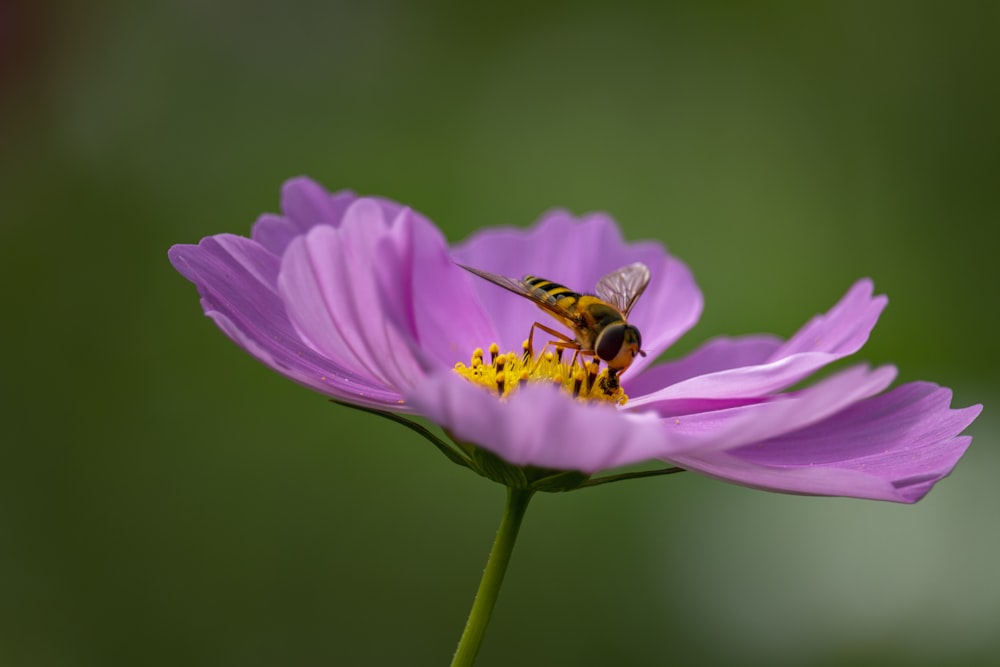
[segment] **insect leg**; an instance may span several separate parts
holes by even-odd
[[[550,334],[558,339],[549,341],[542,349],[533,367],[532,372],[537,369],[543,358],[545,352],[549,346],[553,347],[557,352],[558,357],[560,364],[562,358],[561,354],[563,350],[573,350],[573,356],[569,364],[570,369],[578,364],[578,363],[585,373],[591,373],[587,365],[586,358],[592,358],[596,357],[596,353],[592,350],[586,350],[581,348],[579,344],[568,336],[539,323],[536,322],[533,326],[531,332],[532,336],[535,326]]]
[[[532,346],[533,335],[536,327],[557,338],[561,341],[567,343],[575,344],[572,338],[562,333],[548,327],[540,323],[534,322],[529,332],[528,343],[528,352],[533,358],[533,344]],[[553,345],[556,341],[552,341]]]

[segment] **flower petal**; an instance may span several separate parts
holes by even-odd
[[[677,360],[661,363],[644,371],[641,375],[622,379],[627,395],[639,397],[690,378],[729,369],[761,364],[768,360],[781,345],[783,341],[779,337],[768,335],[752,335],[740,337],[719,337],[709,340],[687,356]]]
[[[427,370],[438,368],[452,369],[457,362],[468,362],[475,347],[485,348],[498,339],[489,317],[482,308],[465,271],[455,264],[448,252],[446,241],[438,230],[425,219],[408,213],[403,214],[377,249],[376,262],[380,297],[387,316],[396,328],[403,333],[415,356],[422,360]]]
[[[300,336],[316,351],[373,384],[399,390],[411,385],[422,373],[416,360],[383,311],[377,292],[376,247],[388,235],[390,226],[379,203],[369,199],[360,199],[348,208],[340,227],[320,225],[292,241],[284,255],[278,282],[279,291],[286,305],[288,316]]]
[[[842,356],[853,353],[863,346],[889,299],[883,295],[873,296],[874,286],[870,279],[865,278],[857,281],[837,304],[826,313],[816,316],[793,336],[773,355],[773,359],[780,359],[794,354],[820,352]]]
[[[396,406],[401,397],[398,393],[376,385],[315,352],[303,343],[287,318],[284,305],[276,292],[280,259],[253,241],[233,235],[220,235],[205,238],[197,245],[174,245],[167,254],[175,268],[196,285],[201,295],[204,312],[237,344],[261,362],[296,382],[333,397],[376,407]]]
[[[712,451],[726,450],[778,436],[824,420],[858,401],[871,397],[887,388],[896,376],[896,369],[888,365],[872,370],[862,364],[844,370],[810,387],[797,392],[777,395],[760,402],[733,406],[717,405],[717,401],[706,401],[704,406],[699,405],[703,399],[672,399],[653,406],[663,417],[672,445],[685,453],[695,451],[701,454]],[[634,409],[630,400],[627,409]]]
[[[981,411],[980,405],[958,410],[950,410],[951,392],[934,384],[919,382],[903,385],[889,392],[858,403],[818,423],[793,432],[729,451],[692,451],[670,457],[670,461],[688,469],[727,481],[767,490],[800,494],[845,496],[913,503],[923,497],[937,481],[948,475],[971,442],[971,437],[957,437]]]
[[[450,432],[457,438],[484,447],[515,465],[529,465],[588,473],[652,459],[669,449],[665,443],[668,437],[657,417],[652,414],[631,414],[620,412],[612,406],[578,402],[553,386],[530,384],[502,401],[484,388],[473,385],[449,370],[433,374],[405,397],[418,411]]]
[[[347,209],[359,198],[352,190],[343,190],[331,193],[318,183],[306,177],[299,177],[288,180],[282,187],[281,204],[284,215],[266,214],[259,217],[253,227],[252,238],[273,253],[281,255],[295,237],[306,233],[315,226],[321,224],[339,227]],[[387,220],[392,220],[403,210],[403,206],[391,200],[379,197],[367,197],[383,208]],[[425,221],[427,219],[413,213]]]
[[[268,213],[260,216],[254,224],[252,228],[251,238],[272,253],[279,256],[283,253],[288,244],[301,232],[294,222],[283,216]]]
[[[316,182],[306,177],[298,177],[289,180],[283,185],[281,198],[284,215],[264,214],[255,223],[252,230],[252,238],[273,253],[281,255],[294,238],[307,232],[317,224],[339,225],[348,206],[358,198],[353,192],[346,190],[331,194]]]
[[[864,279],[857,282],[827,314],[817,316],[785,343],[774,351],[766,363],[713,372],[687,379],[642,396],[632,397],[630,404],[635,407],[670,399],[693,398],[744,398],[764,395],[784,389],[800,381],[818,369],[836,360],[854,353],[864,344],[887,302],[884,296],[872,297],[873,286],[870,280]]]
[[[307,232],[317,224],[339,225],[350,205],[359,198],[352,192],[347,190],[331,194],[321,185],[306,177],[298,177],[289,180],[283,185],[281,195],[281,208],[287,218],[295,224],[300,234]]]
[[[643,332],[643,346],[651,352],[647,358],[638,358],[629,373],[634,375],[691,327],[700,316],[703,299],[690,271],[683,263],[667,254],[661,244],[650,242],[626,243],[613,219],[603,214],[590,214],[578,219],[563,210],[547,213],[529,230],[509,227],[487,230],[477,233],[454,249],[454,255],[460,263],[518,279],[527,274],[541,275],[582,293],[592,293],[597,282],[603,275],[639,260],[650,268],[652,278],[648,288],[628,319]],[[521,299],[484,281],[470,277],[493,320],[501,340],[497,341],[503,349],[518,349],[533,322],[543,319],[545,324],[550,324],[549,317],[539,318],[539,310],[526,299]]]

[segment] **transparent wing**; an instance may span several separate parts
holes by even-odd
[[[520,280],[474,268],[466,265],[457,264],[462,268],[503,288],[527,298],[560,319],[574,319],[572,314],[557,306],[558,296],[553,296]]]
[[[598,282],[595,289],[597,296],[615,306],[623,315],[627,317],[635,303],[647,287],[650,277],[649,269],[645,264],[638,262],[618,269],[602,277]]]

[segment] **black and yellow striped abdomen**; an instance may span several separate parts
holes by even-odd
[[[568,298],[579,299],[581,295],[558,283],[536,276],[528,275],[523,278],[524,283],[534,289],[538,290],[551,297],[558,298]]]

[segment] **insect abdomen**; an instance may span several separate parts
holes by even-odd
[[[576,303],[581,297],[581,294],[577,293],[562,285],[540,277],[528,275],[524,279],[524,283],[532,288],[541,292],[550,299],[554,300],[556,306],[566,310],[571,310],[572,305]]]

